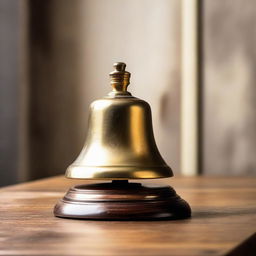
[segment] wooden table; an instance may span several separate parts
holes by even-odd
[[[128,221],[124,222],[118,221],[92,221],[65,219],[53,217],[52,210],[56,202],[70,186],[79,183],[86,183],[80,181],[68,180],[61,176],[7,187],[0,189],[0,199],[1,203],[0,212],[0,255],[140,255],[230,255],[256,255],[256,178],[226,178],[208,177],[186,178],[176,177],[155,182],[171,184],[181,196],[189,202],[193,211],[193,218],[185,220],[166,221]]]

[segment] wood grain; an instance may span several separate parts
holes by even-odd
[[[235,177],[231,178],[202,177],[194,178],[175,178],[153,181],[159,184],[169,184],[174,187],[178,194],[190,203],[193,212],[192,219],[172,221],[90,221],[55,218],[52,213],[55,203],[62,197],[69,187],[79,183],[77,180],[68,180],[61,176],[7,187],[0,189],[0,198],[1,202],[0,213],[0,255],[224,255],[231,251],[231,255],[236,255],[236,246],[246,252],[249,247],[243,242],[255,232],[256,214],[256,179]],[[250,239],[251,251],[255,242],[255,236]],[[80,184],[85,183],[81,180]]]

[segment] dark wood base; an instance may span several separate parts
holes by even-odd
[[[114,181],[111,183],[103,183],[87,185],[81,185],[70,188],[64,197],[56,205],[54,209],[54,215],[58,217],[81,219],[104,220],[141,220],[174,219],[180,219],[189,218],[191,215],[191,210],[188,203],[178,196],[173,188],[169,186],[155,187],[144,186],[139,183],[128,183],[128,181]]]

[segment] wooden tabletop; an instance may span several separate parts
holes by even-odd
[[[192,207],[193,215],[191,219],[170,221],[92,221],[55,218],[52,213],[53,208],[58,199],[62,197],[69,187],[76,184],[87,183],[84,181],[68,180],[61,176],[7,187],[0,189],[0,255],[123,255],[180,255],[256,255],[256,238],[255,234],[256,226],[256,179],[236,177],[232,178],[205,177],[187,178],[176,177],[163,180],[155,180],[154,183],[169,184],[174,187],[178,194],[188,201]]]

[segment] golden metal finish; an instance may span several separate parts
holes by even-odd
[[[130,73],[126,71],[125,72],[126,64],[124,63],[118,62],[113,65],[115,69],[114,71],[110,73],[111,82],[112,88],[113,89],[111,93],[109,93],[109,96],[126,95],[132,95],[128,92],[127,91],[127,86],[129,85],[130,81]]]
[[[115,71],[110,73],[111,83],[113,90],[105,98],[95,101],[91,104],[90,109],[87,138],[84,147],[76,161],[66,170],[66,177],[70,178],[89,179],[144,179],[163,178],[173,176],[172,171],[162,158],[157,148],[154,138],[152,125],[151,110],[148,103],[132,96],[127,90],[131,73],[125,71],[125,63],[118,62],[114,64]]]

